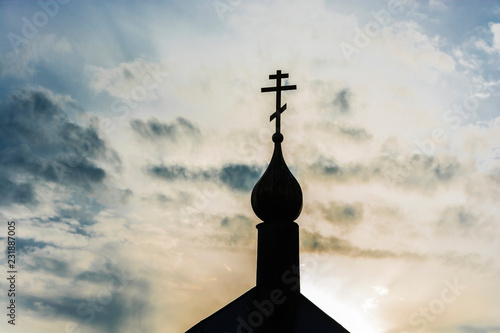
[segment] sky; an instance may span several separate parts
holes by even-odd
[[[304,205],[300,218],[301,292],[352,333],[500,333],[500,205],[500,1],[393,0],[389,1],[299,0],[206,0],[180,1],[4,0],[0,2],[0,245],[4,250],[0,260],[1,332],[135,332],[184,332],[255,285],[257,229],[258,220],[250,206],[250,192],[271,159],[275,94],[260,94],[260,88],[275,85],[268,77],[279,69],[290,75],[284,83],[297,85],[297,90],[284,92],[281,100],[288,106],[281,119],[284,158],[303,189]],[[16,255],[16,326],[8,322],[7,222],[15,221]]]

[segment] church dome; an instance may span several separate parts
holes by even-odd
[[[284,137],[279,133],[274,133],[273,138],[275,146],[272,158],[268,167],[253,189],[251,196],[251,202],[253,210],[258,217],[265,222],[273,223],[280,222],[293,222],[301,213],[303,201],[302,192],[298,182],[288,168],[282,154],[281,143]]]

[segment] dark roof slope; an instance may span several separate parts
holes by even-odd
[[[325,313],[304,296],[299,294],[298,300],[290,304],[273,304],[271,309],[267,307],[268,312],[266,312],[266,303],[269,304],[269,300],[261,301],[256,301],[259,293],[258,287],[254,287],[221,309],[197,324],[185,333],[256,333],[260,332],[285,333],[349,333],[345,328]],[[267,318],[273,318],[273,316],[280,316],[275,318],[280,322],[272,324],[274,328],[270,328],[266,324]],[[280,313],[279,306],[287,306],[286,311]]]

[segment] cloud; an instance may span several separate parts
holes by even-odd
[[[42,241],[38,241],[33,238],[16,238],[16,250],[23,253],[23,255],[27,255],[31,252],[37,251],[38,249],[42,249],[48,246],[53,246],[53,243]]]
[[[500,23],[490,23],[490,29],[493,35],[493,39],[492,44],[493,48],[500,52]]]
[[[146,122],[138,119],[132,120],[130,123],[133,130],[143,138],[152,140],[165,139],[169,139],[176,142],[181,137],[188,137],[199,138],[200,134],[200,130],[194,124],[182,117],[177,117],[171,124],[162,122],[155,118],[151,118]]]
[[[53,221],[64,223],[69,220],[77,221],[78,225],[72,227],[72,232],[79,234],[89,236],[84,230],[79,228],[81,226],[88,226],[97,223],[96,216],[102,208],[94,199],[90,200],[86,200],[77,197],[73,199],[78,203],[73,205],[68,203],[62,204],[56,203],[54,208],[57,214],[57,215],[51,218],[52,222]]]
[[[450,180],[457,175],[460,170],[460,164],[456,158],[448,157],[450,156],[446,156],[436,161],[432,168],[437,179],[444,181]]]
[[[460,161],[457,157],[447,154],[436,154],[431,156],[421,153],[415,153],[411,154],[398,152],[399,153],[387,152],[387,154],[380,155],[370,159],[363,159],[343,164],[339,164],[335,159],[324,157],[319,158],[309,166],[309,170],[314,175],[334,179],[338,181],[374,181],[383,182],[386,186],[420,190],[425,191],[434,190],[441,185],[450,184],[460,181],[459,176],[469,171],[470,166],[465,162]]]
[[[381,160],[375,159],[367,163],[365,162],[359,162],[347,163],[344,165],[339,165],[335,160],[324,157],[319,157],[309,168],[314,174],[326,177],[331,177],[340,180],[368,180],[375,176],[380,176],[383,164]]]
[[[428,156],[421,154],[415,154],[401,159],[398,159],[387,164],[384,170],[384,177],[389,184],[404,187],[410,189],[417,189],[425,191],[432,190],[436,190],[440,185],[452,184],[460,181],[459,176],[468,171],[467,163],[463,164],[457,157],[447,154]]]
[[[69,277],[69,270],[70,264],[67,262],[62,260],[36,255],[32,256],[32,262],[35,264],[25,264],[23,268],[28,271],[41,271],[58,276],[63,277]]]
[[[230,164],[222,167],[220,171],[220,179],[223,183],[227,185],[232,189],[246,192],[251,190],[255,185],[262,173],[262,169],[256,166],[252,166],[241,164]]]
[[[164,81],[169,74],[164,61],[156,62],[148,62],[141,60],[137,60],[129,63],[122,63],[113,68],[104,68],[100,66],[95,66],[87,65],[85,70],[91,81],[91,86],[97,91],[104,91],[115,97],[125,100],[133,100],[137,102],[145,100],[155,100],[159,98],[156,90]]]
[[[494,209],[488,208],[487,203],[480,199],[471,199],[470,203],[457,204],[448,206],[442,209],[437,219],[435,226],[436,235],[445,238],[453,238],[459,237],[468,241],[481,239],[488,242],[493,240],[493,235],[496,229],[496,213]]]
[[[13,204],[29,205],[33,205],[38,203],[33,185],[29,183],[16,183],[5,177],[0,176],[0,196],[2,199],[0,202],[0,206],[7,206]]]
[[[20,306],[25,309],[37,313],[37,315],[49,318],[66,319],[73,323],[73,327],[77,327],[83,331],[88,326],[92,331],[113,333],[124,332],[132,332],[134,329],[140,331],[146,329],[150,325],[139,319],[147,313],[148,305],[143,296],[124,295],[116,292],[116,293],[99,294],[99,299],[104,300],[106,304],[99,303],[95,295],[93,299],[67,296],[65,297],[42,297],[24,294],[20,301]],[[148,291],[143,289],[143,292]]]
[[[119,161],[116,153],[109,149],[99,135],[96,123],[92,122],[86,127],[71,121],[69,117],[75,117],[80,113],[74,102],[69,96],[55,94],[49,90],[40,87],[36,88],[26,88],[12,93],[3,106],[5,111],[0,117],[0,168],[8,181],[3,181],[12,187],[15,182],[11,178],[15,174],[19,175],[23,174],[32,182],[17,191],[22,190],[27,201],[34,202],[31,193],[35,187],[35,183],[41,180],[57,183],[63,186],[75,185],[85,189],[90,189],[93,185],[102,183],[106,175],[106,171],[95,163],[97,159]],[[23,199],[19,193],[19,201]]]
[[[365,129],[357,127],[351,126],[341,125],[337,128],[340,134],[355,140],[361,141],[365,141],[371,138],[373,136],[372,135],[368,133]]]
[[[103,154],[106,149],[104,141],[99,136],[96,128],[92,126],[85,128],[73,123],[67,122],[61,126],[59,138],[62,144],[73,149],[86,157],[95,158]]]
[[[251,190],[259,178],[262,172],[262,168],[254,165],[238,164],[226,164],[219,168],[203,168],[189,167],[177,165],[157,165],[147,167],[147,172],[152,176],[169,181],[183,180],[194,181],[211,181],[223,184],[233,190],[247,192]]]
[[[209,180],[215,177],[212,170],[191,169],[187,167],[175,165],[168,166],[164,165],[157,165],[149,168],[149,173],[153,176],[166,180],[172,181],[173,180]]]
[[[466,207],[462,206],[458,206],[454,207],[449,207],[444,211],[441,219],[441,223],[452,223],[454,228],[451,228],[456,230],[457,227],[462,228],[466,228],[466,229],[470,228],[474,226],[477,219],[477,217],[473,215],[471,211],[469,211]]]
[[[324,218],[335,225],[343,226],[347,227],[351,227],[355,225],[360,222],[363,216],[363,205],[359,202],[354,203],[350,203],[336,202],[334,201],[327,204],[319,206]]]
[[[76,276],[75,279],[77,281],[84,281],[94,283],[102,283],[109,282],[111,276],[109,271],[99,270],[101,271],[93,271],[89,270],[81,273]]]
[[[6,53],[0,61],[0,79],[11,76],[17,78],[25,78],[31,76],[36,73],[37,68],[40,63],[54,62],[61,66],[61,61],[65,55],[73,52],[73,48],[65,37],[59,38],[54,35],[47,35],[41,34],[34,38],[20,45],[15,47],[13,51]]]
[[[230,246],[243,246],[247,245],[252,242],[255,238],[255,224],[252,220],[247,217],[239,214],[234,216],[228,217],[224,217],[220,223],[222,234],[220,237],[222,242],[223,241]]]
[[[105,256],[90,254],[88,248],[77,252],[66,249],[62,250],[56,247],[47,247],[36,241],[40,246],[34,251],[21,263],[27,279],[33,279],[34,283],[28,284],[23,293],[19,306],[28,311],[32,311],[32,316],[49,318],[58,322],[69,322],[83,331],[102,332],[127,332],[150,331],[148,322],[138,320],[145,317],[150,305],[148,301],[151,292],[150,282],[142,279],[126,268],[124,262],[118,263],[113,256],[114,248],[108,244],[104,245]],[[105,240],[108,236],[101,235]],[[54,285],[54,280],[60,281]]]
[[[425,259],[425,256],[416,253],[404,251],[399,253],[388,250],[370,249],[364,249],[356,246],[345,240],[332,236],[324,236],[319,233],[305,230],[301,230],[301,249],[302,249],[308,252],[326,252],[350,257],[376,259],[392,259],[419,260]]]
[[[475,45],[477,48],[486,52],[489,54],[493,54],[498,53],[500,52],[500,23],[489,22],[489,29],[492,36],[491,37],[491,44],[481,38],[476,38],[475,41]]]
[[[432,255],[438,259],[441,264],[454,267],[459,267],[468,269],[484,273],[492,273],[495,271],[494,264],[492,260],[485,260],[480,254],[476,253],[459,253],[456,251],[448,251],[448,252]],[[495,270],[498,272],[498,269]]]
[[[340,111],[345,113],[346,112],[350,111],[350,103],[351,93],[349,89],[346,88],[341,90],[341,91],[337,93],[333,101],[333,105],[334,105],[339,108]]]

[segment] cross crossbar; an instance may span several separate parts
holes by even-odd
[[[276,133],[280,133],[281,113],[285,111],[287,107],[286,103],[281,107],[281,91],[291,90],[295,90],[297,89],[296,85],[292,85],[284,86],[281,85],[281,79],[290,77],[288,73],[282,73],[281,70],[277,70],[276,74],[269,75],[269,79],[273,80],[274,78],[276,81],[276,87],[267,87],[261,88],[261,93],[268,92],[276,92],[276,109],[274,113],[270,117],[270,121],[276,118]]]

